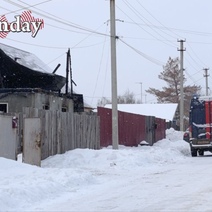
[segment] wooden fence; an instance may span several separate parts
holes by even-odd
[[[66,151],[78,148],[100,149],[100,138],[99,121],[99,117],[95,115],[78,114],[66,112],[55,111],[45,110],[41,110],[33,108],[24,108],[23,113],[19,114],[19,133],[20,137],[19,142],[19,147],[23,142],[23,118],[41,118],[41,160],[53,155],[65,153]]]
[[[23,108],[23,113],[15,114],[11,114],[11,128],[13,119],[14,117],[18,122],[18,127],[15,131],[17,135],[18,144],[17,147],[17,154],[23,152],[23,143],[24,125],[26,118],[40,118],[40,137],[38,148],[41,149],[41,160],[43,160],[50,156],[64,153],[69,150],[79,148],[100,149],[100,147],[105,147],[112,144],[112,116],[111,109],[103,108],[98,108],[98,114],[92,115],[81,114],[57,111],[43,110],[32,108]],[[165,120],[156,118],[151,116],[145,116],[118,111],[119,131],[119,144],[127,146],[138,146],[140,142],[145,140],[151,145],[152,145],[159,140],[165,138],[165,133],[166,127]],[[35,129],[32,126],[31,129]]]

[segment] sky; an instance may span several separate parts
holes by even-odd
[[[145,91],[151,87],[159,89],[166,85],[164,81],[160,80],[158,77],[169,57],[175,58],[180,56],[179,48],[180,46],[179,40],[185,39],[184,46],[186,51],[184,51],[184,73],[187,80],[185,85],[198,85],[202,86],[202,93],[205,94],[205,80],[203,68],[211,68],[212,33],[211,24],[212,15],[210,10],[212,3],[210,0],[197,1],[199,0],[175,1],[163,0],[159,1],[149,0],[116,0],[116,34],[119,38],[117,41],[117,84],[118,95],[123,95],[128,90],[134,93],[137,100],[141,100],[145,103],[156,103],[156,98]],[[110,54],[110,0],[61,0],[31,0],[30,2],[25,0],[0,0],[0,15],[5,15],[9,22],[15,21],[14,16],[19,15],[24,11],[31,10],[33,17],[44,19],[44,28],[33,38],[30,33],[16,33],[10,32],[5,39],[0,38],[0,42],[33,53],[53,70],[60,62],[61,66],[56,73],[65,77],[66,74],[66,54],[69,47],[71,52],[73,81],[78,85],[73,87],[75,91],[84,95],[87,103],[95,107],[97,103],[102,97],[111,98],[111,77]],[[209,76],[209,88],[211,81],[211,76]],[[30,7],[27,4],[35,5]]]
[[[169,128],[166,132],[166,139],[159,141],[152,146],[126,147],[120,146],[119,150],[113,150],[111,146],[99,150],[83,149],[77,149],[69,151],[64,154],[52,156],[42,161],[41,167],[32,166],[21,162],[22,155],[19,155],[18,162],[0,157],[0,211],[40,211],[44,212],[81,211],[152,211],[211,211],[212,204],[210,198],[212,190],[211,183],[211,153],[206,153],[205,156],[191,157],[189,148],[189,144],[182,140],[183,133]]]

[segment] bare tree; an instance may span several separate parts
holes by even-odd
[[[107,104],[111,104],[111,100],[107,99],[109,98],[103,97],[99,100],[98,101],[97,105],[101,107],[103,107]]]
[[[128,91],[127,89],[123,95],[118,95],[117,100],[118,104],[134,104],[136,103],[135,94],[128,89]],[[98,101],[97,105],[100,106],[105,106],[107,104],[111,104],[111,100],[107,99],[109,98],[103,97]]]
[[[124,95],[119,95],[118,98],[118,103],[121,104],[135,104],[136,102],[135,95],[134,93],[129,91],[129,89],[125,91]]]
[[[162,87],[162,91],[154,88],[149,88],[146,92],[151,94],[157,97],[157,101],[160,103],[178,103],[179,105],[180,99],[180,76],[179,59],[177,58],[172,59],[170,56],[165,66],[163,66],[163,71],[159,74],[158,78],[165,81],[167,85],[166,87]],[[187,86],[184,86],[183,91],[184,89],[184,99],[185,103],[184,107],[185,117],[189,117],[189,113],[190,101],[193,95],[198,93],[201,89],[201,87],[196,85],[191,85]],[[184,76],[184,84],[186,80]]]

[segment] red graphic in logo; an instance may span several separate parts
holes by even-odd
[[[34,37],[37,35],[38,31],[44,28],[44,21],[43,19],[35,18],[30,14],[33,12],[29,11],[25,11],[20,15],[15,16],[15,21],[9,23],[7,19],[4,15],[0,17],[0,38],[6,38],[9,32],[30,32],[32,33],[32,37]]]
[[[6,26],[3,26],[3,30],[2,32],[1,30],[0,33],[0,38],[6,38],[6,37],[9,32],[9,31],[4,31],[5,30],[6,30],[5,27]],[[9,24],[5,16],[6,15],[4,15],[0,17],[0,22],[3,22]]]

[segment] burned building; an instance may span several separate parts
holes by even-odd
[[[21,112],[23,107],[32,107],[40,109],[65,111],[83,112],[83,97],[81,94],[65,93],[61,92],[62,88],[66,85],[67,81],[65,77],[58,75],[51,71],[48,66],[43,63],[40,59],[33,54],[4,44],[0,44],[0,111],[5,112]]]

